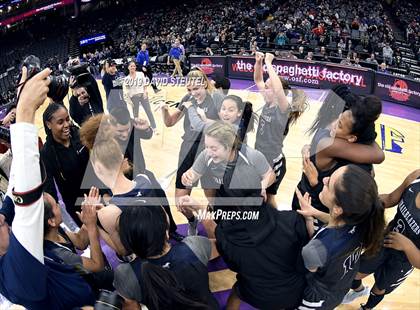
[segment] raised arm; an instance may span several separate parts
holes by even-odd
[[[257,52],[255,56],[256,60],[254,67],[254,81],[259,91],[261,92],[265,91],[265,85],[263,77],[263,64],[264,54],[260,52]]]
[[[183,117],[184,113],[179,109],[175,109],[175,111],[171,112],[169,112],[169,107],[165,104],[167,103],[162,103],[161,105],[161,109],[164,123],[167,127],[171,127],[173,126]]]
[[[266,53],[265,56],[265,62],[269,76],[271,86],[272,90],[274,93],[275,103],[279,105],[279,107],[282,112],[286,112],[289,106],[286,95],[285,94],[282,83],[279,77],[275,71],[272,65],[272,61],[274,60],[274,55],[270,53]]]
[[[11,130],[11,142],[13,154],[13,158],[11,171],[14,181],[13,197],[15,204],[15,217],[12,226],[13,235],[26,250],[40,262],[44,264],[43,247],[43,228],[44,206],[41,183],[40,158],[38,146],[38,128],[34,125],[36,111],[44,102],[47,96],[49,81],[48,77],[52,71],[48,69],[46,69],[26,81],[19,94],[16,117],[16,124],[12,125]],[[22,69],[22,81],[27,80],[26,68]]]
[[[379,164],[383,162],[385,158],[384,152],[382,150],[376,142],[370,145],[366,145],[357,143],[351,143],[343,139],[337,138],[331,138],[327,139],[322,139],[318,147],[319,152],[318,155],[321,158],[339,158],[347,160],[357,164]]]

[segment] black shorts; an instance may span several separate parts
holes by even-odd
[[[181,145],[179,156],[178,164],[178,168],[176,178],[176,189],[187,189],[187,187],[182,184],[181,180],[183,175],[186,171],[192,167],[196,157],[203,149],[203,144],[199,142],[191,142],[183,141]],[[199,183],[197,182],[192,185],[195,186]]]
[[[396,252],[395,250],[385,248],[381,248],[381,250],[375,257],[369,258],[362,255],[359,272],[366,274],[374,274],[375,282],[376,286],[381,290],[385,290],[385,294],[389,294],[401,284],[409,275],[414,269],[403,253]]]
[[[283,179],[286,173],[286,159],[283,154],[282,158],[274,159],[272,163],[270,163],[276,176],[276,178],[275,182],[266,189],[266,194],[276,195],[281,182]]]

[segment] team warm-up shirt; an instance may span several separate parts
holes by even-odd
[[[318,268],[317,271],[309,274],[308,284],[320,291],[326,293],[333,291],[339,292],[345,294],[350,287],[353,279],[358,270],[362,248],[359,231],[357,226],[348,226],[333,228],[325,227],[319,230],[310,242],[303,248],[302,253],[305,266],[308,270]]]
[[[260,117],[256,136],[255,149],[263,153],[266,157],[270,164],[273,164],[273,160],[280,156],[282,153],[283,142],[289,114],[289,110],[283,113],[280,108],[277,104],[271,107],[267,104],[265,104],[261,113]]]
[[[109,203],[114,204],[121,209],[127,206],[134,206],[141,205],[146,203],[145,197],[149,197],[153,194],[152,185],[150,180],[147,176],[143,174],[139,174],[134,178],[133,183],[134,181],[134,186],[132,190],[126,193],[115,195],[112,198]],[[150,199],[147,200],[150,201]]]
[[[146,260],[151,263],[168,269],[172,271],[180,283],[185,289],[187,294],[194,297],[208,305],[210,309],[219,309],[217,302],[210,292],[208,285],[208,274],[207,265],[211,255],[211,243],[208,238],[200,236],[190,236],[185,238],[182,242],[173,246],[168,253],[161,257],[154,259]],[[129,264],[123,264],[117,267],[114,276],[114,286],[119,293],[126,298],[142,302],[142,291],[139,282],[141,279],[141,260],[138,259]]]
[[[398,205],[397,212],[394,218],[390,223],[388,227],[389,231],[393,231],[398,232],[402,234],[408,238],[420,249],[420,209],[416,207],[416,197],[420,191],[420,177],[415,180],[406,188]],[[402,251],[390,249],[394,254],[402,257],[407,260],[406,254]]]
[[[196,159],[192,167],[193,171],[201,175],[206,175],[212,178],[215,184],[223,185],[223,178],[227,169],[233,169],[237,174],[246,173],[244,166],[240,167],[236,165],[237,161],[231,162],[224,161],[219,163],[215,163],[208,154],[206,150],[203,150]],[[252,168],[256,175],[260,177],[267,173],[270,167],[264,155],[260,152],[242,144],[241,150],[238,150],[238,155],[247,163],[249,163],[249,168]],[[247,175],[245,174],[243,177],[237,176],[237,180],[247,181]],[[241,188],[240,184],[230,184],[231,187],[237,188]]]
[[[213,98],[212,95],[208,94],[203,102],[199,105],[196,101],[192,96],[188,94],[180,102],[177,107],[181,112],[185,113],[184,120],[184,133],[183,137],[182,137],[184,141],[193,142],[199,142],[201,138],[202,134],[202,130],[204,129],[204,123],[198,128],[194,128],[191,123],[189,117],[189,113],[187,113],[187,110],[183,104],[184,102],[191,101],[193,105],[188,109],[195,109],[199,108],[204,110],[206,117],[213,120],[219,120],[218,114],[217,107]]]
[[[12,226],[12,233],[10,237],[10,244],[6,254],[0,258],[0,293],[12,302],[32,310],[59,309],[69,309],[93,304],[94,298],[89,285],[76,273],[71,268],[59,263],[51,252],[44,260],[43,237],[44,203],[42,196],[37,201],[25,207],[15,206],[15,216]],[[11,184],[16,192],[25,193],[38,187],[41,183],[38,143],[38,130],[35,125],[26,123],[17,123],[11,127],[12,150],[14,155],[11,172]]]

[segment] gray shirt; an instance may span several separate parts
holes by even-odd
[[[130,264],[121,264],[115,269],[114,276],[114,282],[113,284],[119,294],[124,297],[141,303],[142,299],[141,288],[137,278]],[[211,256],[211,243],[209,239],[205,237],[199,236],[190,236],[185,238],[183,241],[206,267]]]
[[[267,103],[263,108],[260,116],[259,121],[256,137],[255,149],[263,153],[267,159],[271,166],[273,164],[273,160],[279,156],[282,152],[283,143],[285,131],[287,125],[289,114],[289,110],[283,113],[280,109],[278,105],[270,106]]]
[[[203,150],[196,159],[192,167],[193,171],[201,175],[208,174],[215,178],[217,184],[223,184],[223,177],[227,168],[231,164],[225,161],[218,163],[214,163],[211,158],[207,153],[206,150]],[[243,156],[255,170],[258,176],[263,176],[271,168],[265,157],[262,153],[249,147],[250,146],[242,145],[241,152],[240,150],[239,156]],[[241,173],[241,169],[236,169],[236,166],[230,168],[235,168],[235,173]],[[237,189],[238,188],[242,187],[236,185]],[[235,165],[236,161],[232,164]]]

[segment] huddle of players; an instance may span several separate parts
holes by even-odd
[[[303,150],[304,171],[293,205],[303,217],[294,211],[280,212],[268,206],[275,205],[274,197],[285,172],[285,159],[281,148],[289,127],[303,112],[305,98],[300,92],[292,92],[292,99],[287,98],[282,82],[271,67],[272,55],[257,53],[254,76],[257,87],[263,92],[265,102],[258,125],[255,150],[246,145],[246,135],[255,120],[251,104],[236,96],[224,97],[213,91],[210,83],[201,71],[193,69],[188,76],[191,81],[202,81],[186,86],[189,92],[173,112],[163,105],[162,110],[165,125],[172,126],[183,117],[185,132],[180,152],[176,186],[177,207],[188,217],[190,235],[196,234],[197,219],[194,215],[200,206],[189,197],[191,187],[199,179],[208,199],[210,208],[229,210],[259,210],[260,218],[252,223],[238,220],[204,223],[209,237],[215,236],[217,249],[231,269],[238,273],[237,280],[228,301],[227,309],[238,309],[241,300],[261,309],[297,308],[302,309],[331,309],[340,304],[350,287],[355,289],[345,297],[346,303],[367,292],[361,281],[366,274],[375,273],[376,283],[364,309],[374,308],[386,294],[403,282],[414,266],[418,268],[419,230],[419,170],[412,173],[397,190],[389,195],[382,195],[380,203],[375,182],[368,172],[372,170],[371,164],[383,162],[383,153],[374,143],[373,124],[381,112],[380,101],[373,97],[360,98],[341,88],[335,91],[344,103],[340,110],[336,94],[327,98],[313,127],[314,137],[310,146]],[[125,263],[117,269],[113,285],[126,300],[145,304],[151,309],[168,304],[172,308],[217,308],[217,302],[209,295],[208,276],[202,269],[216,253],[211,241],[188,237],[171,249],[164,236],[169,228],[165,213],[149,206],[123,208],[119,205],[114,212],[108,205],[109,214],[100,221],[110,236],[112,245],[114,232],[118,232],[123,248],[138,256],[127,270]],[[13,231],[15,235],[1,260],[2,268],[11,268],[13,259],[25,249],[30,253],[22,258],[22,264],[35,268],[31,256],[43,263],[38,257],[39,250],[27,245],[24,237],[18,235],[21,217],[16,216],[26,209],[15,198],[16,212]],[[14,302],[24,304],[26,300],[10,288],[9,283],[19,283],[19,278],[11,273],[5,280],[0,292]],[[106,152],[92,147],[91,156],[98,177],[105,172]],[[388,227],[388,233],[382,248],[384,224],[383,205],[388,208],[399,203],[397,214]],[[150,180],[146,177],[135,177],[135,186],[130,192],[147,196]],[[263,197],[248,206],[228,206],[231,198]],[[148,233],[128,227],[135,219],[149,229]],[[85,221],[92,213],[92,203],[85,203],[83,209]],[[106,226],[107,219],[119,218],[119,229]],[[41,276],[48,279],[57,265],[45,260],[49,272]],[[263,82],[262,65],[264,59],[270,79]],[[147,223],[162,223],[155,232]],[[172,287],[173,295],[164,294],[164,288]],[[87,297],[74,305],[90,304]],[[81,290],[73,289],[73,293],[87,296]],[[94,190],[87,201],[98,197]],[[185,292],[192,293],[193,299],[186,298]],[[112,149],[112,141],[103,148]],[[273,257],[280,263],[272,265]],[[272,279],[270,273],[281,275]],[[36,205],[43,202],[37,196]],[[92,227],[92,223],[87,220],[86,226]],[[44,204],[52,204],[44,197]],[[179,260],[188,261],[187,267]],[[157,241],[159,245],[154,247],[152,241]],[[54,284],[47,289],[53,292]],[[65,281],[69,289],[71,281]],[[270,238],[271,233],[279,239]],[[36,294],[46,296],[44,291]],[[28,308],[39,309],[37,305]]]

